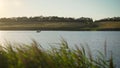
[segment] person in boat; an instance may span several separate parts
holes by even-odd
[[[35,31],[38,33],[39,33],[42,31],[40,30]]]

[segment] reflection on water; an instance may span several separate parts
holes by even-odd
[[[39,33],[38,33],[35,31],[0,31],[0,43],[2,43],[2,45],[5,41],[6,40],[11,42],[26,43],[30,43],[31,41],[31,39],[35,39],[38,42],[45,48],[49,48],[49,45],[51,45],[55,43],[59,43],[62,37],[66,40],[71,48],[74,48],[74,44],[77,44],[78,45],[82,43],[83,44],[88,44],[91,49],[93,52],[94,54],[96,50],[100,50],[103,51],[104,47],[104,43],[106,39],[108,51],[109,54],[112,49],[113,53],[113,54],[115,58],[115,60],[118,66],[119,64],[120,66],[120,62],[119,58],[120,54],[119,55],[120,49],[120,32],[118,31],[119,32],[115,31],[104,31],[106,32],[102,31],[42,31]]]

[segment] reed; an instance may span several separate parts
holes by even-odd
[[[62,40],[60,44],[57,45],[60,45],[60,48],[56,48],[52,46],[51,45],[51,49],[47,50],[44,50],[44,48],[42,48],[40,44],[33,40],[33,41],[30,45],[22,44],[13,44],[7,43],[5,47],[1,46],[0,47],[0,68],[113,68],[115,67],[113,61],[112,54],[109,60],[106,60],[106,55],[100,52],[98,52],[99,56],[98,56],[94,58],[93,59],[89,46],[88,49],[89,53],[88,51],[87,53],[85,49],[84,46],[81,46],[81,48],[77,46],[76,47],[75,45],[76,49],[70,49],[67,42],[64,40]]]

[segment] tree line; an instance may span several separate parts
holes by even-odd
[[[108,18],[110,17],[102,19],[94,21],[97,22],[101,22],[112,21],[120,21],[120,17],[114,17]]]
[[[54,22],[58,23],[59,22],[69,22],[67,23],[71,22],[75,22],[80,23],[90,24],[95,22],[99,22],[112,21],[120,21],[120,17],[118,17],[106,18],[102,19],[93,21],[93,19],[91,18],[85,17],[75,18],[69,17],[65,17],[51,16],[46,16],[48,17],[42,16],[37,16],[33,17],[18,17],[4,18],[0,18],[0,23],[5,23],[3,22],[10,23],[8,22],[13,23],[15,22],[20,23],[18,22],[25,23],[30,23],[28,22],[32,23],[37,22],[41,23],[46,22]]]
[[[87,23],[93,23],[93,19],[91,18],[85,17],[75,18],[69,17],[65,17],[51,16],[46,17],[42,16],[36,16],[34,17],[19,17],[5,18],[0,18],[0,22],[74,22]]]

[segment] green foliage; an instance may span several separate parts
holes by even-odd
[[[113,17],[109,18],[108,16],[108,18],[104,18],[99,20],[94,21],[96,22],[100,22],[113,21],[120,21],[120,17]]]
[[[89,48],[88,46],[88,50],[89,52],[86,52],[85,48],[82,45],[81,48],[77,46],[76,45],[76,49],[71,49],[68,47],[68,43],[64,40],[62,40],[60,44],[57,45],[60,45],[60,48],[56,48],[51,46],[51,49],[47,50],[47,51],[42,48],[40,44],[39,44],[35,41],[33,39],[33,43],[29,45],[23,44],[17,44],[11,45],[10,43],[6,44],[6,47],[2,47],[1,45],[0,50],[0,68],[114,68],[114,65],[112,55],[109,60],[108,62],[105,58],[105,55],[100,52],[98,52],[99,55],[95,58],[93,58]],[[88,55],[86,54],[88,53]]]
[[[65,17],[51,16],[46,17],[42,16],[37,16],[33,17],[19,17],[5,18],[0,18],[0,22],[10,22],[11,25],[13,22],[21,23],[24,22],[24,23],[27,22],[33,22],[31,23],[36,22],[40,22],[38,23],[47,22],[67,22],[67,23],[71,22],[75,22],[79,23],[78,22],[87,24],[85,23],[93,23],[93,22],[92,18],[84,17],[79,18]]]

